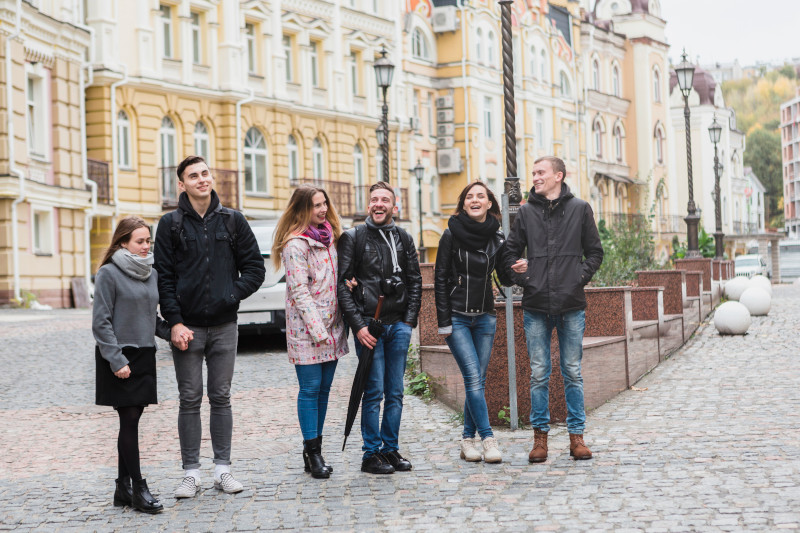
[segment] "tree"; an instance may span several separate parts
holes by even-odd
[[[781,142],[779,132],[772,132],[761,128],[757,128],[747,135],[746,142],[747,147],[744,153],[744,166],[750,166],[755,174],[766,188],[766,203],[767,211],[765,219],[770,220],[777,212],[779,202],[782,198],[783,189],[782,178]]]

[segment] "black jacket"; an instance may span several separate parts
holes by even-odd
[[[444,328],[452,325],[451,312],[474,313],[494,313],[495,298],[492,289],[492,273],[497,267],[498,277],[505,286],[513,283],[503,267],[506,250],[504,234],[499,230],[481,251],[469,251],[459,247],[450,230],[446,228],[439,242],[435,270],[435,296],[438,327]]]
[[[393,268],[390,248],[376,230],[366,227],[365,247],[361,256],[357,257],[361,252],[356,250],[355,228],[342,233],[337,246],[339,266],[338,291],[338,300],[345,320],[355,334],[367,325],[370,318],[374,316],[379,296],[384,294],[381,287],[381,281],[392,276]],[[384,324],[393,324],[401,321],[416,327],[421,304],[422,282],[417,253],[411,237],[401,228],[397,227],[390,233],[396,245],[399,266],[402,270],[401,276],[405,284],[405,291],[400,295],[386,295],[382,308],[380,317]],[[351,292],[346,286],[345,281],[355,277],[359,285]],[[404,232],[406,237],[401,239],[398,232]],[[410,249],[405,249],[404,241],[409,243]]]
[[[165,214],[159,222],[156,234],[154,266],[159,273],[158,282],[161,314],[171,326],[180,323],[198,326],[214,326],[237,320],[238,303],[256,291],[265,279],[265,265],[253,232],[242,214],[234,210],[232,215],[224,213],[216,193],[212,190],[211,203],[205,216],[201,218],[192,206],[185,192],[180,195],[178,209],[183,210],[182,239],[172,239],[173,212]],[[235,216],[236,237],[234,246],[223,218],[227,216]]]
[[[506,244],[508,251],[507,270],[517,284],[523,287],[522,307],[528,310],[551,314],[557,314],[586,308],[584,288],[602,263],[604,253],[591,207],[588,203],[573,196],[566,184],[563,184],[559,198],[551,201],[537,194],[531,189],[527,203],[520,207]],[[528,270],[522,275],[511,272],[509,266],[527,250]]]

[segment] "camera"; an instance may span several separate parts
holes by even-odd
[[[390,276],[392,277],[381,280],[381,289],[383,293],[388,296],[396,295],[398,296],[403,294],[405,290],[405,284],[403,280],[397,275]]]

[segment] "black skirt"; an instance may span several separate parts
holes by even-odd
[[[109,362],[101,356],[99,348],[97,346],[95,351],[96,367],[96,404],[117,407],[135,406],[157,404],[157,393],[155,347],[138,348],[134,347],[123,347],[122,352],[128,360],[131,371],[130,376],[126,379],[117,378],[112,371]]]

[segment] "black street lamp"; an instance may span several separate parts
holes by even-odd
[[[411,171],[417,179],[418,189],[419,224],[420,229],[419,234],[419,242],[418,251],[420,258],[420,262],[423,262],[423,258],[425,253],[425,249],[423,237],[423,222],[422,199],[422,181],[425,173],[425,169],[421,164],[419,158],[416,165]]]
[[[382,177],[383,181],[389,182],[389,137],[388,116],[387,91],[392,82],[393,74],[395,66],[391,62],[386,56],[387,52],[384,45],[381,50],[381,57],[373,64],[376,77],[377,86],[382,89],[382,109],[381,126],[383,133],[382,140],[379,135],[378,141],[382,148],[383,158],[383,162]]]
[[[716,230],[714,234],[715,240],[715,255],[716,259],[723,259],[724,253],[724,235],[722,231],[721,212],[721,194],[720,190],[721,166],[718,156],[718,144],[721,138],[722,126],[718,122],[715,115],[713,121],[708,129],[711,141],[714,146],[714,163],[715,185],[714,191],[715,201],[715,218]]]
[[[701,257],[699,249],[698,230],[699,217],[694,200],[693,191],[692,159],[691,148],[690,115],[688,100],[693,87],[693,81],[695,66],[688,62],[687,56],[684,49],[681,63],[675,68],[678,84],[684,99],[684,109],[686,140],[688,185],[688,204],[687,209],[688,213],[685,220],[687,227],[687,249],[686,258]]]

